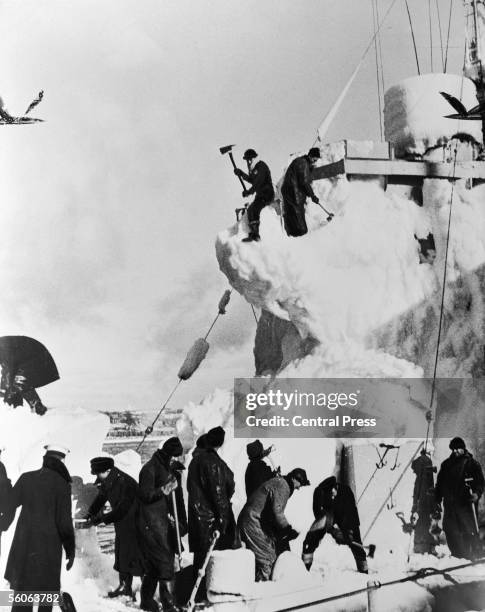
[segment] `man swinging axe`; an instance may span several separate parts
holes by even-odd
[[[243,179],[251,184],[250,188],[243,191],[241,196],[246,197],[255,194],[255,198],[246,211],[249,225],[249,234],[242,242],[260,241],[259,231],[260,219],[260,214],[263,208],[274,200],[274,190],[270,170],[267,164],[263,161],[258,159],[258,155],[254,149],[247,149],[242,157],[247,163],[248,173],[236,167],[234,169],[234,173],[241,179]]]

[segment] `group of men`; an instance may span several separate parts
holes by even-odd
[[[319,205],[319,199],[313,191],[311,173],[321,156],[319,148],[315,147],[310,149],[307,155],[301,156],[292,160],[286,171],[281,188],[281,192],[283,200],[283,215],[286,232],[290,236],[299,237],[308,232],[305,216],[305,204],[308,197],[315,203]],[[243,239],[244,242],[259,241],[260,214],[264,207],[273,202],[275,195],[270,169],[266,163],[258,158],[258,155],[254,149],[247,149],[242,157],[247,162],[247,172],[235,167],[234,171],[237,176],[251,184],[251,188],[243,190],[243,198],[255,194],[254,199],[247,209],[247,218],[249,226],[249,235]]]
[[[183,446],[177,437],[168,438],[141,469],[138,482],[115,466],[112,457],[102,456],[91,459],[91,473],[96,476],[96,493],[83,516],[85,526],[115,524],[115,569],[119,574],[119,585],[109,596],[133,596],[132,585],[133,576],[141,576],[140,608],[152,612],[160,610],[154,595],[158,586],[163,612],[176,612],[179,608],[175,587],[176,557],[181,548],[180,538],[187,534],[193,560],[194,584],[212,546],[217,550],[240,548],[242,543],[255,554],[257,580],[270,580],[276,559],[299,534],[288,521],[284,511],[294,491],[310,484],[304,469],[298,467],[283,475],[264,461],[272,449],[264,449],[259,439],[246,445],[249,461],[245,476],[247,500],[236,522],[231,502],[235,489],[234,474],[218,453],[225,440],[225,429],[216,426],[198,439],[187,472],[187,514],[182,490]],[[5,576],[14,591],[59,591],[62,555],[64,549],[69,570],[74,563],[75,545],[71,503],[71,478],[64,463],[68,450],[50,445],[46,450],[41,470],[22,474],[13,488],[0,461],[0,530],[8,530],[18,507],[22,507],[9,554]],[[423,454],[413,466],[416,476],[413,511],[416,544],[421,544],[431,516],[435,521],[444,503],[443,526],[451,553],[456,557],[472,559],[481,554],[477,518],[477,505],[485,484],[481,467],[468,451],[462,438],[455,438],[450,442],[451,456],[443,462],[434,487],[429,458]],[[307,569],[311,568],[314,552],[326,533],[332,535],[339,544],[347,545],[353,554],[358,572],[367,573],[366,553],[361,540],[357,507],[352,490],[331,475],[315,488],[313,499],[314,521],[304,539],[302,557]],[[52,609],[49,604],[38,609],[46,612]],[[198,598],[205,598],[203,583]]]

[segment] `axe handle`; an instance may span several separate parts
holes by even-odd
[[[229,155],[229,157],[232,163],[234,169],[237,169],[237,167],[234,160],[232,152],[230,150]],[[247,189],[245,184],[240,176],[238,176],[238,178],[244,190],[246,190]]]

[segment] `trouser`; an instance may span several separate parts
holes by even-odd
[[[425,554],[434,552],[435,542],[430,532],[431,523],[430,512],[431,511],[428,510],[420,512],[414,530],[414,544],[413,548],[415,553],[421,554]]]
[[[256,524],[240,525],[241,537],[247,548],[253,552],[255,556],[256,566],[256,573],[255,577],[256,581],[267,581],[271,579],[273,568],[278,556],[277,547],[277,541],[275,537],[267,533]],[[283,547],[279,544],[280,549]]]
[[[467,504],[450,506],[449,503],[445,508],[443,522],[443,529],[445,533],[448,546],[452,555],[458,558],[473,559],[480,555],[481,551],[481,543],[475,525],[474,510],[471,503]]]
[[[251,235],[259,236],[260,214],[263,209],[269,202],[265,199],[259,196],[256,196],[253,202],[249,206],[247,210],[247,217]]]
[[[160,600],[162,604],[164,612],[169,612],[177,610],[175,599],[175,580],[161,580],[157,574],[149,573],[143,576],[140,592],[140,606],[142,610],[159,610],[154,598],[158,583],[159,585]]]

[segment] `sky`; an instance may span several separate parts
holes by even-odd
[[[177,381],[177,373],[192,342],[205,334],[217,313],[217,303],[228,285],[217,264],[214,247],[216,234],[234,222],[234,209],[242,204],[241,189],[226,157],[220,156],[219,147],[234,143],[238,164],[246,147],[255,148],[278,180],[289,154],[311,147],[318,127],[343,88],[373,36],[372,2],[365,0],[69,0],[1,0],[0,5],[0,95],[10,113],[19,116],[42,88],[45,100],[31,113],[46,122],[29,126],[1,126],[0,240],[0,335],[21,334],[35,337],[51,349],[62,378],[40,392],[47,406],[81,406],[95,410],[157,410]],[[219,320],[210,336],[210,354],[194,377],[181,386],[171,405],[176,408],[200,399],[216,387],[231,387],[233,377],[253,374],[254,317],[248,304],[234,292],[226,315]],[[327,136],[329,142],[343,138],[380,140],[375,58],[372,47]],[[417,72],[405,5],[402,0],[377,0],[380,18],[392,7],[380,31],[385,88]],[[431,71],[428,2],[409,0],[422,73]],[[461,2],[452,3],[448,72],[462,73],[464,24]],[[440,0],[432,6],[433,69],[442,69],[437,11],[445,40],[450,0]]]

